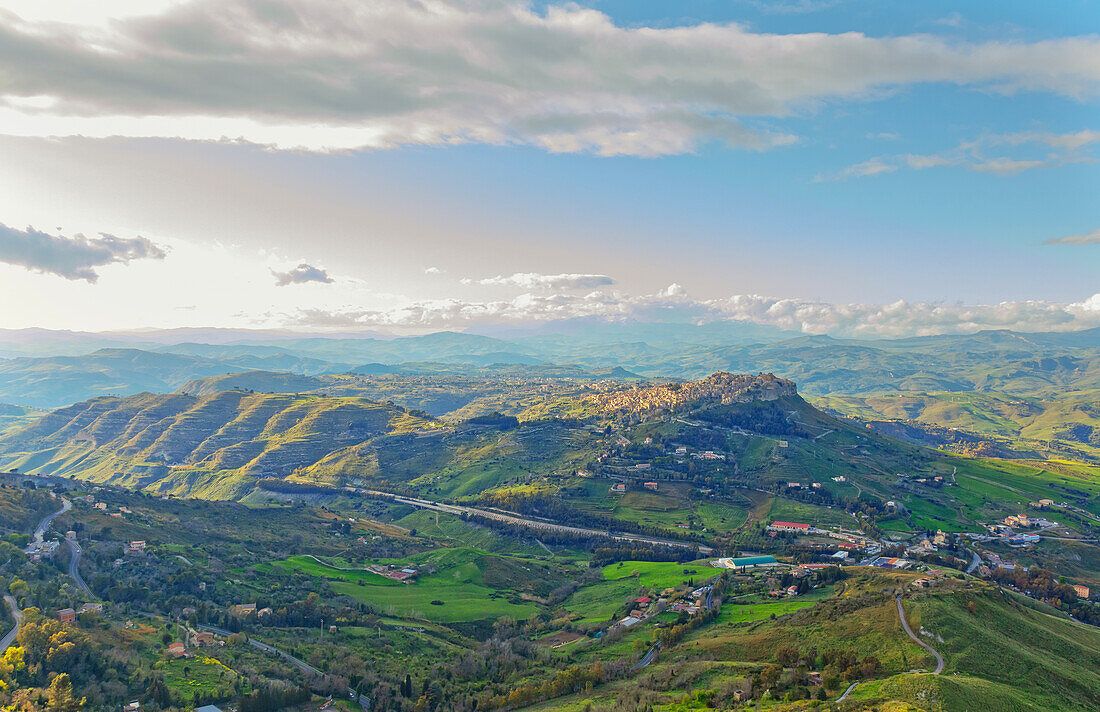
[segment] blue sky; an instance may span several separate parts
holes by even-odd
[[[747,318],[815,332],[893,335],[993,328],[1081,328],[1100,324],[1100,225],[1099,11],[1094,3],[974,2],[615,2],[514,4],[503,0],[447,1],[434,16],[397,0],[350,12],[336,0],[267,0],[247,6],[253,21],[237,23],[227,3],[111,0],[99,14],[67,3],[14,3],[0,52],[26,59],[0,87],[0,144],[11,159],[0,171],[0,268],[11,296],[34,294],[40,307],[4,316],[3,326],[90,328],[191,325],[418,330],[585,317],[649,318],[655,311],[690,319]],[[311,36],[308,29],[348,13],[348,36]],[[295,32],[300,51],[268,53]],[[107,60],[96,54],[91,41],[118,50]],[[153,295],[138,309],[133,291]],[[196,269],[209,287],[195,293]]]

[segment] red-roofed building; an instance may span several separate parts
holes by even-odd
[[[782,521],[776,521],[766,527],[770,530],[785,532],[808,533],[812,527],[808,524]]]
[[[645,596],[636,599],[635,602],[636,603],[647,606],[652,602],[652,598]]]

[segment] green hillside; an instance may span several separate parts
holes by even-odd
[[[205,396],[143,394],[126,398],[99,398],[53,412],[2,439],[3,466],[29,472],[75,477],[100,482],[112,482],[163,492],[220,498],[240,496],[260,479],[325,480],[328,462],[338,455],[347,475],[368,475],[378,468],[376,455],[368,449],[356,448],[375,438],[409,436],[436,429],[434,422],[407,413],[403,409],[357,398],[260,394],[231,391]]]

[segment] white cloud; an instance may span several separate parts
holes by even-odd
[[[537,11],[532,4],[502,0],[390,0],[366,3],[355,0],[205,0],[156,6],[157,12],[133,15],[135,3],[118,1],[127,16],[101,23],[101,13],[79,25],[31,14],[25,1],[0,14],[0,125],[9,135],[161,136],[208,140],[240,140],[277,147],[314,150],[381,149],[408,144],[519,143],[554,151],[649,156],[689,152],[708,140],[753,150],[789,144],[797,139],[763,121],[815,108],[824,101],[872,99],[898,87],[933,81],[992,91],[1047,91],[1077,98],[1095,95],[1100,84],[1100,37],[1076,37],[1030,42],[958,42],[927,35],[871,37],[858,33],[769,34],[753,32],[741,25],[708,23],[667,27],[621,27],[601,12],[566,3]],[[816,9],[822,2],[792,2],[788,9]]]
[[[275,282],[276,286],[286,286],[292,284],[297,284],[313,282],[330,284],[334,281],[328,274],[326,270],[312,266],[306,263],[301,263],[296,267],[287,271],[282,272],[271,270],[272,274],[275,278]]]
[[[127,264],[133,260],[148,259],[162,260],[166,255],[162,248],[144,237],[121,238],[102,232],[98,238],[88,238],[79,233],[71,237],[47,234],[31,227],[20,230],[0,224],[0,262],[18,266],[33,271],[57,275],[70,280],[83,280],[94,284],[99,278],[96,268],[112,264]]]
[[[509,276],[500,275],[493,277],[481,279],[463,278],[461,282],[468,285],[517,287],[522,289],[559,290],[593,289],[613,285],[616,281],[607,275],[593,274],[556,274],[550,275],[534,273],[516,273]]]
[[[431,266],[424,269],[424,273],[428,275],[439,275],[445,271],[435,266]]]
[[[893,172],[903,168],[922,170],[938,167],[961,167],[972,171],[1006,175],[1013,175],[1026,170],[1054,167],[1074,163],[1091,163],[1097,160],[1093,151],[1100,143],[1100,130],[1082,130],[1074,133],[1057,134],[1038,132],[1023,132],[999,135],[987,135],[961,143],[952,149],[935,154],[900,154],[876,157],[848,167],[830,176],[819,176],[818,180],[873,176]],[[1016,151],[1018,155],[1003,155],[1010,151]],[[990,152],[999,152],[1003,154],[991,157]]]
[[[1087,233],[1082,234],[1070,235],[1058,238],[1052,238],[1044,242],[1044,244],[1081,245],[1097,244],[1100,245],[1100,227]]]

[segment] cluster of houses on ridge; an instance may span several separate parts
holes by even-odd
[[[634,606],[627,616],[617,621],[611,626],[610,630],[629,628],[666,611],[681,613],[693,616],[704,610],[707,604],[707,597],[713,587],[709,584],[695,589],[679,600],[671,600],[677,591],[673,588],[668,588],[662,591],[660,597],[655,600],[649,596],[641,596],[633,601]]]

